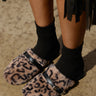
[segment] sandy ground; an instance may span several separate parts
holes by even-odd
[[[0,1],[0,66],[0,96],[22,96],[22,89],[24,85],[17,86],[13,86],[9,84],[4,80],[3,76],[3,72],[5,68],[9,63],[10,61],[21,53],[28,48],[33,47],[36,43],[37,37],[35,33],[35,30],[34,19],[30,5],[28,1],[26,0],[7,0],[6,4],[5,2]],[[85,70],[87,73],[87,75],[81,81],[80,79],[80,84],[75,88],[70,91],[66,96],[96,96],[96,28],[94,25],[89,32],[88,30],[85,35],[83,50],[82,54],[84,58],[85,66]],[[56,25],[57,35],[60,42],[61,39],[61,33],[59,21],[57,7],[56,8],[56,3],[55,1],[54,12],[56,20]]]

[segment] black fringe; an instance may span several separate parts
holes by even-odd
[[[67,15],[67,19],[71,21],[72,19],[72,15],[75,14],[76,16],[76,22],[80,21],[80,16],[82,13],[84,9],[84,0],[65,0],[65,6],[64,10],[65,8],[64,12],[65,11],[64,15],[64,19]]]
[[[67,17],[67,19],[71,21],[72,19],[72,15],[75,14],[76,18],[76,22],[79,22],[80,20],[80,16],[84,10],[86,13],[86,26],[87,24],[86,29],[89,29],[90,30],[91,25],[96,25],[96,0],[65,0],[64,4],[65,2],[64,6],[65,4],[64,13],[64,18]]]
[[[96,0],[93,0],[92,6],[93,12],[93,19],[92,24],[96,25]]]

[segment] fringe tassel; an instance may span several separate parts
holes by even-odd
[[[89,31],[92,25],[96,25],[96,0],[86,0],[86,7],[85,5],[86,10],[86,14],[87,28],[85,29],[89,29]]]
[[[95,25],[96,25],[96,0],[93,0],[92,9],[93,7],[93,13],[92,16],[93,14],[93,19],[92,24]]]
[[[75,14],[76,16],[76,22],[80,21],[80,16],[82,13],[84,9],[84,2],[83,1],[85,0],[65,0],[64,4],[65,2],[64,6],[65,4],[64,13],[64,19],[67,15],[67,19],[71,21],[72,19],[72,15]]]
[[[71,21],[72,19],[72,15],[75,14],[76,18],[76,22],[80,21],[80,16],[84,10],[86,13],[86,29],[89,29],[90,30],[91,25],[96,25],[96,0],[65,0],[64,4],[65,2],[64,6],[65,4],[64,13],[64,18],[67,17],[67,19]]]
[[[87,28],[85,29],[89,29],[89,31],[92,23],[92,0],[86,0],[86,4],[85,8],[86,12],[86,19],[87,23],[86,21],[87,25],[86,23],[87,27],[86,25]]]

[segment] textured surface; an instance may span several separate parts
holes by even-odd
[[[4,80],[3,76],[3,72],[5,68],[13,58],[17,56],[21,53],[26,49],[30,47],[33,47],[36,43],[37,38],[36,37],[35,30],[34,19],[30,5],[28,1],[26,0],[7,0],[7,3],[3,2],[0,0],[0,66],[0,96],[22,96],[22,89],[24,85],[20,86],[13,86],[9,84]],[[85,78],[81,80],[80,79],[80,84],[75,88],[70,91],[66,96],[96,96],[96,58],[96,26],[93,26],[90,31],[91,32],[87,31],[85,37],[85,42],[82,54],[83,54],[85,63],[85,69],[87,72],[87,74]],[[57,8],[55,2],[54,10],[56,21],[57,35],[59,40],[61,40],[61,33],[59,21]]]

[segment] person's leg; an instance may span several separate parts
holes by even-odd
[[[78,80],[80,80],[84,75],[84,64],[83,59],[81,55],[83,44],[85,29],[85,13],[82,14],[80,22],[76,23],[75,24],[74,15],[71,22],[66,19],[63,18],[64,14],[64,0],[57,0],[58,9],[59,11],[59,15],[61,27],[62,35],[63,39],[63,43],[62,54],[59,60],[56,64],[57,65],[52,64],[47,68],[45,70],[42,74],[37,75],[35,79],[34,77],[23,89],[23,93],[26,94],[31,95],[46,96],[62,96],[71,89],[78,84]],[[38,84],[36,83],[39,82],[38,87],[38,88],[34,85]],[[32,87],[32,90],[29,91],[30,87]],[[45,86],[42,89],[42,87],[44,84]],[[36,90],[39,90],[37,93]],[[33,82],[36,81],[35,83]],[[47,89],[46,87],[47,85]],[[46,92],[45,90],[46,88]],[[41,82],[42,81],[44,82]],[[30,86],[31,85],[33,86]]]
[[[33,14],[35,18],[36,29],[38,38],[37,44],[34,48],[33,50],[36,54],[45,59],[54,59],[59,52],[58,53],[59,49],[59,44],[57,40],[55,29],[55,25],[54,22],[55,24],[55,19],[53,13],[53,0],[30,0],[30,4],[32,8]]]
[[[23,84],[27,82],[45,69],[48,65],[52,63],[52,62],[59,54],[59,48],[60,46],[56,36],[55,27],[55,19],[53,15],[53,0],[30,0],[30,2],[33,12],[34,18],[35,16],[35,20],[34,22],[36,26],[37,39],[38,39],[36,46],[33,48],[29,48],[17,57],[12,60],[8,66],[8,68],[6,68],[4,72],[4,76],[7,81],[8,82],[13,85],[18,85]],[[15,69],[14,66],[14,65],[16,65]],[[11,73],[11,74],[8,73],[12,72]],[[24,71],[24,75],[23,73]]]
[[[49,1],[51,0],[29,0],[30,2],[31,7],[33,12],[33,14],[35,18],[36,22],[38,25],[43,27],[44,25],[44,27],[48,25],[52,22],[54,17],[53,16],[53,0]]]
[[[85,17],[85,13],[83,13],[80,19],[80,22],[77,22],[76,24],[75,20],[75,16],[74,14],[71,23],[68,19],[67,21],[67,18],[64,18],[64,4],[65,0],[57,0],[58,9],[59,13],[60,22],[62,34],[63,40],[64,45],[69,48],[72,49],[73,49],[79,46],[82,42],[84,38],[85,31],[85,27],[86,21],[85,23],[86,18]]]
[[[64,18],[64,4],[65,0],[57,0],[57,4],[58,8],[59,16],[61,28],[62,33],[63,43],[62,55],[60,59],[56,65],[58,69],[59,68],[61,72],[68,76],[72,79],[76,79],[73,77],[76,77],[77,74],[81,72],[77,72],[76,74],[76,70],[80,71],[81,69],[83,72],[83,66],[84,66],[83,62],[84,63],[81,55],[83,43],[85,31],[86,25],[86,21],[85,14],[86,16],[85,12],[83,12],[80,18],[80,21],[76,23],[75,20],[75,15],[73,15],[72,21],[67,20],[67,18]]]

